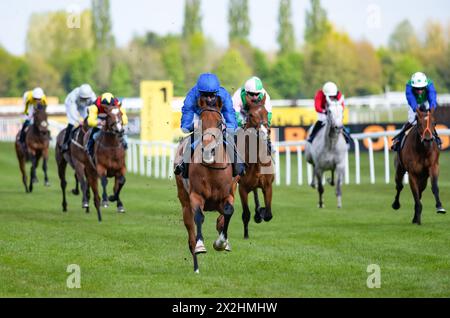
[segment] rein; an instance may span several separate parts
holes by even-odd
[[[433,137],[433,134],[431,130],[430,125],[431,118],[430,114],[428,114],[427,119],[427,123],[426,127],[423,132],[421,137],[422,143],[425,139],[425,135],[428,131]]]

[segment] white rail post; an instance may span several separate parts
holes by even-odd
[[[152,143],[150,142],[147,143],[147,146],[146,167],[147,165],[146,174],[149,177],[153,176],[152,175],[152,164],[153,158],[152,147]]]
[[[370,174],[370,180],[371,184],[375,184],[375,173],[374,162],[373,147],[373,143],[371,138],[369,136],[368,140],[369,152],[369,156]]]
[[[308,163],[307,164],[307,177],[308,185],[310,185],[311,184],[313,180],[313,176],[312,165]]]
[[[162,152],[161,173],[161,176],[164,180],[167,176],[167,146],[166,144],[162,144],[161,148]]]
[[[291,153],[290,146],[288,146],[284,149],[286,149],[286,185],[291,185]]]
[[[281,168],[280,167],[280,147],[278,144],[276,147],[275,159],[276,175],[275,177],[276,181],[276,185],[280,185],[281,181],[280,172]]]
[[[137,174],[138,170],[137,164],[138,166],[137,153],[137,141],[133,143],[133,158],[132,171]]]
[[[388,184],[390,183],[390,175],[389,156],[388,139],[386,135],[384,138],[383,136],[384,142],[384,146],[385,172],[385,183]]]
[[[174,175],[173,167],[174,165],[175,156],[176,148],[172,145],[170,148],[170,153],[169,170],[168,175],[169,179],[172,179]]]
[[[141,140],[139,143],[139,167],[140,175],[144,176],[145,174],[145,166],[144,161],[145,163],[144,156],[144,144]]]
[[[297,179],[298,185],[303,185],[303,174],[302,155],[301,146],[297,146],[296,148],[297,152],[297,173],[298,177]]]
[[[354,137],[355,151],[355,183],[359,185],[361,183],[360,174],[360,153],[359,140],[355,138]]]
[[[350,183],[349,166],[349,154],[348,149],[345,154],[345,184],[349,184]]]
[[[135,140],[129,140],[127,152],[127,169],[132,170],[132,149],[134,141]]]
[[[155,150],[155,158],[154,156],[155,162],[154,166],[155,168],[155,178],[160,178],[160,152],[161,148],[160,148],[159,144],[155,144],[154,146]]]

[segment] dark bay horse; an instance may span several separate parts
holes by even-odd
[[[228,226],[234,210],[234,195],[236,188],[236,183],[233,179],[231,163],[224,146],[222,135],[222,130],[224,125],[221,112],[222,105],[220,98],[216,99],[215,105],[208,105],[203,96],[199,103],[201,110],[200,118],[201,122],[201,136],[189,166],[189,177],[188,181],[180,175],[176,175],[176,180],[179,200],[182,206],[184,223],[188,233],[188,241],[189,249],[193,257],[194,271],[199,274],[197,254],[206,252],[202,231],[205,211],[218,211],[220,215],[217,220],[217,229],[220,237],[214,242],[213,247],[218,251],[231,250],[228,240]],[[184,151],[182,142],[178,150],[178,155],[182,155]]]
[[[408,171],[410,187],[415,201],[414,216],[412,223],[419,225],[421,224],[422,205],[421,200],[422,194],[426,187],[429,177],[431,177],[431,184],[436,203],[436,212],[442,214],[447,213],[442,206],[439,195],[438,179],[439,171],[439,149],[433,135],[433,131],[435,124],[434,110],[428,111],[422,106],[416,112],[417,124],[410,130],[409,134],[405,137],[404,146],[398,153],[395,161],[396,175],[395,179],[397,192],[392,206],[396,211],[401,207],[399,199],[403,186],[403,177]]]
[[[105,125],[99,132],[99,136],[95,142],[94,149],[94,162],[89,158],[89,164],[85,164],[86,174],[90,188],[92,189],[94,196],[94,202],[97,212],[99,223],[102,220],[100,198],[98,188],[98,178],[115,177],[114,194],[108,198],[110,202],[117,202],[117,210],[120,214],[125,212],[123,204],[120,198],[120,193],[126,181],[125,175],[126,171],[125,157],[126,151],[122,142],[122,138],[125,131],[122,120],[122,114],[119,107],[111,106],[106,109]],[[88,143],[89,137],[89,133],[84,136],[84,146]]]
[[[267,222],[272,219],[272,212],[271,208],[272,196],[272,186],[274,179],[274,170],[270,151],[267,143],[270,138],[270,130],[268,122],[268,113],[264,106],[266,97],[259,103],[253,103],[248,96],[246,96],[247,104],[249,108],[248,113],[244,136],[240,138],[238,144],[241,150],[243,141],[245,144],[245,162],[247,167],[245,175],[240,178],[239,185],[239,192],[243,209],[242,218],[244,226],[244,238],[248,240],[248,226],[251,214],[248,203],[248,194],[253,191],[255,203],[255,212],[254,219],[256,223],[261,223],[263,219]],[[262,189],[264,199],[265,207],[261,209],[257,192],[258,188]]]
[[[48,156],[48,152],[50,136],[50,132],[48,128],[48,122],[46,110],[44,106],[40,104],[35,106],[33,117],[33,124],[27,128],[25,140],[25,144],[23,144],[19,141],[20,135],[20,131],[17,135],[15,145],[16,154],[19,162],[19,166],[22,174],[22,179],[26,193],[31,193],[33,189],[33,183],[37,183],[36,171],[40,158],[43,157],[43,169],[45,186],[49,186],[47,170]],[[27,160],[32,162],[29,186],[27,184],[27,176],[25,168]]]
[[[55,150],[55,156],[58,168],[58,172],[63,198],[62,205],[64,213],[67,211],[66,190],[67,183],[65,174],[67,165],[68,164],[75,170],[75,179],[76,185],[72,192],[75,196],[79,194],[79,183],[81,187],[82,197],[82,208],[86,210],[86,213],[89,213],[89,205],[90,193],[85,174],[85,168],[88,163],[89,165],[89,159],[83,145],[85,136],[89,129],[86,119],[83,124],[73,130],[70,143],[69,150],[63,154],[62,149],[62,145],[64,141],[65,129],[58,134]],[[102,177],[103,194],[102,205],[107,207],[108,199],[106,192],[107,179]]]

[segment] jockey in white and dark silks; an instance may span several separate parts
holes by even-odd
[[[312,143],[315,136],[325,124],[327,120],[327,110],[329,103],[338,101],[341,104],[343,109],[345,108],[344,100],[344,96],[338,89],[337,85],[332,82],[328,82],[324,84],[323,88],[316,93],[315,98],[315,109],[318,114],[318,119],[314,126],[312,131],[307,141],[310,143]],[[351,138],[346,128],[344,126],[343,134],[348,145]]]
[[[205,73],[200,75],[195,86],[190,90],[185,99],[182,109],[181,128],[184,133],[192,133],[195,128],[195,122],[199,120],[200,113],[199,102],[201,98],[205,100],[207,105],[215,107],[218,97],[222,102],[222,107],[221,112],[226,126],[224,132],[224,141],[227,145],[226,149],[234,151],[230,157],[233,162],[233,176],[242,175],[245,173],[245,165],[239,157],[235,148],[234,136],[238,127],[230,94],[228,93],[226,89],[220,86],[220,82],[215,74]],[[188,178],[188,164],[182,161],[175,168],[175,175],[183,174],[183,178]],[[191,151],[195,147],[195,143],[192,139],[194,134],[191,134]]]
[[[42,88],[37,87],[31,91],[24,92],[23,100],[25,105],[24,116],[25,120],[21,129],[19,140],[22,145],[25,141],[25,133],[26,127],[30,125],[33,120],[34,108],[39,104],[45,107],[47,106],[47,99],[45,94]]]
[[[233,105],[236,117],[237,122],[239,127],[243,128],[246,124],[248,113],[248,107],[246,99],[247,95],[254,103],[258,103],[266,97],[264,106],[268,114],[268,123],[269,127],[271,126],[272,114],[272,105],[270,96],[266,90],[264,89],[262,80],[255,76],[246,81],[245,85],[237,90],[232,97]],[[271,142],[270,138],[267,140],[270,153],[272,151]]]
[[[78,125],[82,125],[83,120],[87,117],[87,108],[94,103],[97,97],[89,84],[84,84],[79,87],[75,88],[66,98],[65,102],[66,112],[68,120],[68,125],[64,137],[64,142],[62,146],[62,151],[65,152],[69,149],[70,137],[72,131],[74,127]]]
[[[414,126],[416,123],[416,111],[421,105],[425,105],[426,109],[432,110],[437,108],[437,93],[433,83],[423,72],[416,72],[411,79],[406,85],[405,95],[409,105],[408,118],[408,122],[404,125],[399,133],[393,139],[393,144],[391,148],[392,150],[396,151],[400,150],[400,144],[407,130]],[[441,140],[437,134],[437,133],[433,126],[433,133],[439,148],[441,148]]]

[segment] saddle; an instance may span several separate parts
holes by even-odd
[[[406,131],[405,132],[403,137],[401,141],[400,139],[400,147],[398,149],[399,154],[400,152],[403,148],[407,137],[411,131],[415,126],[412,127]]]

